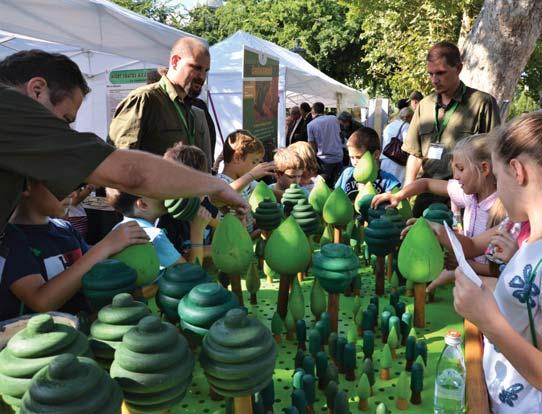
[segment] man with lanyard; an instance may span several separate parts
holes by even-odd
[[[112,143],[118,148],[138,149],[159,155],[163,155],[167,149],[180,141],[188,145],[195,145],[204,151],[210,164],[212,159],[210,136],[204,111],[192,105],[190,93],[198,95],[206,79],[210,64],[210,57],[208,46],[201,40],[190,37],[185,37],[178,40],[172,48],[167,72],[158,82],[138,88],[130,93],[119,105],[110,126],[109,137]]]
[[[452,152],[456,142],[470,135],[488,132],[500,124],[500,119],[498,106],[494,98],[488,94],[467,86],[458,78],[462,68],[460,53],[456,45],[448,42],[439,42],[430,49],[427,56],[427,70],[434,89],[434,93],[422,99],[416,109],[402,149],[410,154],[406,166],[404,187],[415,180],[418,176],[446,180],[452,177],[450,161]],[[419,217],[428,205],[435,202],[446,202],[445,198],[428,194],[422,194],[417,197],[413,212],[415,217]]]

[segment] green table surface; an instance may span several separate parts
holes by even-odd
[[[425,338],[428,346],[428,364],[424,372],[424,386],[421,405],[410,405],[408,410],[398,410],[395,405],[395,389],[399,374],[405,368],[404,347],[397,348],[397,359],[393,361],[390,380],[384,381],[379,379],[379,357],[382,346],[380,332],[376,331],[375,350],[373,357],[376,383],[373,388],[374,394],[369,400],[369,413],[374,413],[378,404],[384,402],[391,413],[432,413],[435,375],[437,362],[444,345],[444,337],[448,330],[453,329],[463,332],[462,319],[454,312],[452,300],[452,286],[449,285],[438,289],[434,302],[426,304],[426,328],[416,328],[418,339]],[[282,409],[291,405],[291,396],[292,388],[291,381],[294,370],[294,359],[297,349],[297,341],[287,341],[284,334],[281,343],[277,345],[278,353],[274,377],[275,400],[274,413],[282,413]],[[225,402],[213,402],[208,397],[208,385],[202,370],[197,362],[192,383],[184,400],[171,409],[170,413],[196,414],[207,413],[216,414],[225,412]],[[271,285],[265,279],[261,279],[261,288],[257,295],[258,305],[250,305],[248,292],[244,291],[244,301],[250,315],[255,316],[270,328],[272,316],[276,309],[276,301],[278,289],[278,279]],[[350,411],[354,413],[359,412],[356,385],[360,375],[363,360],[362,339],[358,337],[357,346],[358,356],[357,360],[356,381],[347,382],[343,374],[339,374],[340,388],[348,393],[350,404]],[[354,297],[340,296],[339,333],[346,336],[349,326],[354,323],[352,312]],[[374,292],[374,276],[371,268],[363,268],[361,293],[362,307],[366,308],[370,298]],[[305,319],[308,329],[314,325],[314,318],[310,310],[310,291],[313,281],[311,276],[301,283],[305,301]],[[314,407],[315,414],[328,412],[324,392],[317,389]],[[413,298],[402,295],[401,300],[405,302],[409,311],[413,312]],[[388,288],[386,284],[386,294],[380,298],[380,310],[389,303]],[[196,355],[200,352],[197,348]]]

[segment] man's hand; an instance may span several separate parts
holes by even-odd
[[[229,206],[230,208],[236,210],[237,215],[243,216],[247,214],[249,208],[247,202],[234,190],[225,182],[221,181],[222,185],[220,187],[211,197],[211,202],[219,208],[226,206]]]

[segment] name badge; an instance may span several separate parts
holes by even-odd
[[[431,143],[427,154],[427,158],[430,159],[437,160],[441,160],[444,150],[444,146],[441,144],[435,143]]]

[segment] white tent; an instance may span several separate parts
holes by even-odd
[[[107,72],[111,70],[167,66],[171,47],[178,38],[191,35],[144,17],[104,0],[0,0],[0,59],[19,50],[35,48],[66,54],[77,63],[87,78],[92,91],[86,99],[79,113],[75,127],[79,130],[92,131],[105,138],[108,128],[107,121],[106,88]]]
[[[243,51],[245,46],[276,58],[280,60],[279,79],[279,100],[278,139],[279,145],[284,143],[285,109],[304,102],[312,103],[319,101],[330,107],[344,108],[358,106],[368,106],[368,95],[344,85],[321,72],[297,54],[266,40],[261,39],[239,30],[233,35],[211,47],[211,67],[208,80],[208,87],[212,102],[218,118],[215,122],[220,129],[224,138],[231,131],[242,127],[242,91]]]

